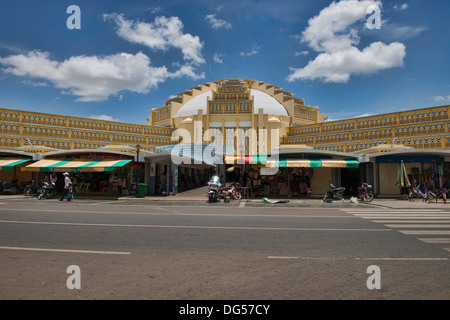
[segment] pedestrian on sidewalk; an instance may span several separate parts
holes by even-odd
[[[59,200],[59,201],[63,201],[66,195],[68,196],[69,192],[69,188],[71,181],[67,172],[66,172],[62,175],[64,175],[64,187],[62,196]],[[69,197],[67,201],[71,201]]]
[[[72,182],[69,183],[68,194],[68,200],[66,201],[74,201],[75,199],[74,194],[73,190],[74,191],[72,184]]]
[[[74,175],[72,181],[71,185],[73,192],[73,196],[74,198],[77,194],[77,190],[78,180],[76,175]]]
[[[50,176],[50,181],[52,184],[56,184],[57,178],[56,174],[55,173],[51,173]]]

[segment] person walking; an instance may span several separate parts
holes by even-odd
[[[74,201],[75,199],[73,190],[73,186],[71,182],[69,183],[68,194],[68,200],[66,201]]]
[[[77,190],[78,180],[76,175],[74,175],[72,181],[72,186],[74,198],[77,194]]]
[[[56,174],[55,173],[51,173],[50,176],[50,181],[52,184],[56,184],[57,178]]]
[[[64,175],[64,187],[62,196],[59,200],[59,201],[63,201],[66,195],[68,196],[69,192],[69,187],[71,183],[71,181],[67,172],[66,172],[62,175]],[[71,201],[69,197],[67,201]]]

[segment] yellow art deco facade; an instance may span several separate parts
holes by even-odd
[[[27,152],[44,152],[48,150],[95,149],[110,145],[129,147],[140,145],[143,152],[156,152],[156,147],[175,143],[171,138],[175,129],[181,129],[190,134],[190,142],[199,143],[208,143],[213,142],[234,147],[238,153],[253,154],[268,152],[275,147],[283,145],[292,148],[296,145],[305,145],[318,150],[352,153],[365,153],[369,149],[384,144],[399,144],[418,149],[450,149],[450,106],[441,106],[358,118],[327,122],[317,107],[305,105],[305,101],[278,87],[264,82],[245,79],[224,79],[196,86],[166,101],[163,107],[151,110],[147,125],[141,125],[8,109],[0,109],[0,149],[20,149]],[[175,135],[187,138],[177,130]]]
[[[170,143],[170,139],[173,129],[154,126],[133,124],[110,121],[106,121],[34,112],[4,109],[0,109],[0,149],[11,149],[18,148],[30,153],[54,150],[87,149],[95,149],[110,145],[123,145],[123,147],[140,145],[142,151],[155,151],[156,147]]]
[[[449,119],[450,106],[443,106],[364,117],[352,119],[328,122],[317,124],[298,126],[291,126],[287,135],[283,137],[282,144],[305,144],[320,150],[335,151],[351,153],[367,153],[369,149],[384,144],[399,144],[418,149],[450,149],[450,123]]]
[[[149,183],[151,190],[156,190],[155,181],[173,168],[169,156],[157,148],[183,142],[224,145],[233,148],[236,156],[245,155],[245,161],[279,148],[281,157],[293,162],[306,158],[320,158],[325,161],[338,160],[346,161],[350,158],[359,163],[359,169],[341,169],[335,166],[317,169],[311,181],[312,191],[319,194],[326,190],[326,181],[356,187],[360,179],[374,183],[377,194],[394,194],[399,190],[391,178],[396,175],[397,166],[396,161],[403,157],[407,163],[408,173],[415,177],[418,167],[422,178],[431,175],[438,170],[443,178],[450,180],[450,105],[440,106],[329,122],[316,106],[305,105],[305,100],[277,86],[260,81],[245,79],[224,79],[199,85],[174,96],[165,102],[163,106],[151,109],[147,125],[142,125],[0,108],[0,156],[9,158],[22,152],[23,156],[35,154],[37,159],[77,157],[84,152],[94,158],[103,152],[113,153],[115,158],[138,159],[136,146],[140,145],[141,159],[128,166],[127,181],[134,180],[134,172],[140,171],[139,177]],[[299,176],[299,167],[279,170],[289,175]],[[196,168],[180,167],[180,174],[187,176]],[[237,156],[230,161],[226,156],[226,164],[236,163]],[[169,190],[169,174],[164,179]],[[262,165],[249,160],[248,165]],[[392,158],[386,160],[385,154]],[[4,170],[3,175],[9,172]]]
[[[215,143],[233,147],[238,153],[253,154],[270,152],[274,147],[279,146],[281,137],[289,134],[289,128],[293,125],[303,125],[314,124],[325,121],[324,115],[319,113],[318,107],[305,105],[304,99],[294,97],[292,93],[286,91],[281,88],[264,82],[245,79],[225,79],[197,86],[177,95],[173,98],[166,101],[163,107],[156,109],[152,109],[149,119],[149,125],[168,126],[181,130],[176,134],[184,132],[190,137],[190,142],[199,143]],[[187,135],[181,134],[185,142]]]
[[[188,130],[193,142],[202,142],[197,139],[202,137],[205,144],[211,142],[211,136],[219,137],[221,144],[233,146],[239,152],[240,147],[245,146],[245,154],[254,154],[267,152],[280,145],[306,145],[319,150],[349,153],[360,153],[383,144],[399,144],[419,149],[450,149],[449,111],[450,106],[442,106],[335,121],[325,122],[325,116],[319,112],[318,107],[307,106],[304,99],[298,98],[281,88],[264,82],[245,79],[225,79],[197,86],[177,95],[166,101],[164,107],[152,109],[148,124]],[[259,129],[267,129],[267,149],[260,149],[261,139]],[[272,129],[279,131],[279,137],[272,142],[270,133]],[[195,122],[201,123],[201,136],[195,129]]]

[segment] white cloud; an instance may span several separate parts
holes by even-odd
[[[22,83],[33,86],[34,87],[48,87],[48,83],[41,81],[43,82],[34,82],[29,80],[25,80],[23,81],[22,82]]]
[[[303,55],[304,56],[308,54],[309,52],[305,50],[306,51],[302,51],[298,52],[300,51],[295,52],[294,56],[295,54],[295,56],[299,56]]]
[[[162,11],[162,8],[158,6],[156,7],[149,7],[148,9],[152,14],[156,14]]]
[[[216,63],[223,64],[223,56],[224,56],[223,54],[215,53],[213,57],[213,61]]]
[[[438,102],[446,102],[450,101],[450,95],[446,96],[448,97],[440,96],[436,96],[432,97],[433,99],[434,100]]]
[[[221,29],[219,28],[231,29],[232,27],[231,23],[228,22],[224,20],[218,19],[217,19],[215,14],[209,14],[205,16],[205,20],[208,21],[211,25],[213,29]]]
[[[327,117],[325,121],[326,122],[330,122],[344,120],[352,118],[357,118],[371,116],[375,115],[376,114],[368,113],[360,114],[352,112],[346,112],[342,111],[344,112],[332,113],[327,113]]]
[[[403,65],[403,60],[406,54],[405,46],[398,42],[387,45],[381,42],[376,42],[361,51],[357,47],[352,47],[346,50],[320,54],[304,68],[291,68],[292,73],[287,78],[288,81],[293,81],[297,79],[322,79],[326,82],[338,82],[343,83],[347,82],[352,74],[366,74],[373,73],[377,71]]]
[[[410,6],[406,3],[401,4],[403,5],[394,5],[393,9],[394,8],[396,10],[401,11],[405,10]]]
[[[25,55],[21,54],[0,58],[0,64],[5,66],[4,72],[18,76],[42,79],[52,83],[56,88],[63,89],[61,94],[71,94],[79,97],[76,101],[87,102],[107,100],[110,95],[116,95],[123,90],[139,93],[148,93],[151,89],[156,87],[167,79],[186,76],[196,79],[205,75],[195,75],[191,66],[183,66],[177,71],[172,73],[168,71],[166,67],[152,67],[148,56],[140,52],[136,54],[121,53],[105,56],[75,56],[60,62],[51,60],[47,52],[33,51]]]
[[[97,120],[110,121],[114,121],[118,122],[119,120],[108,115],[103,114],[101,115],[92,115],[88,116],[88,118]]]
[[[186,77],[196,80],[204,78],[204,73],[196,74],[193,65],[204,63],[201,51],[203,45],[198,37],[183,33],[183,23],[176,17],[156,17],[153,23],[136,22],[124,19],[123,15],[113,14],[103,15],[105,20],[111,20],[118,26],[117,35],[131,42],[141,44],[155,50],[167,50],[172,47],[181,50],[185,64],[177,63],[177,70],[170,73],[165,66],[157,67],[151,66],[150,58],[142,52],[135,54],[121,53],[104,56],[77,56],[71,57],[61,62],[50,59],[49,53],[37,51],[8,56],[4,58],[0,57],[0,65],[4,66],[3,71],[18,76],[41,79],[53,84],[57,88],[62,89],[60,94],[74,95],[79,97],[76,101],[87,102],[107,100],[109,96],[116,95],[120,100],[124,96],[117,94],[124,90],[139,93],[146,93],[168,79],[173,78]],[[47,82],[29,82],[33,84],[43,84]]]
[[[361,50],[356,47],[360,41],[357,29],[352,27],[357,21],[361,24],[360,28],[364,25],[367,18],[367,10],[369,6],[374,5],[381,7],[382,3],[378,0],[343,0],[339,2],[333,2],[327,7],[321,10],[319,14],[309,20],[307,28],[303,31],[301,39],[320,54],[303,68],[290,67],[291,73],[287,78],[288,81],[294,81],[298,79],[321,79],[327,82],[347,82],[352,74],[368,74],[384,69],[403,66],[403,60],[406,54],[406,47],[401,43],[395,42],[388,45],[381,42],[376,42]]]
[[[307,43],[315,50],[321,52],[326,51],[328,52],[346,49],[359,43],[359,37],[356,30],[349,27],[367,17],[367,8],[372,5],[377,5],[381,7],[381,2],[377,0],[343,0],[339,2],[333,2],[327,7],[321,10],[320,14],[308,20],[308,26],[302,34],[303,41]]]
[[[199,37],[183,33],[183,22],[177,17],[173,17],[167,18],[163,16],[156,17],[153,23],[137,22],[125,19],[122,14],[117,14],[103,14],[104,20],[112,20],[118,27],[117,34],[121,37],[128,41],[144,45],[151,49],[160,50],[167,50],[172,47],[176,48],[181,50],[185,61],[196,64],[206,63],[201,53],[203,45]]]
[[[429,29],[428,28],[423,26],[401,26],[394,24],[385,24],[382,30],[384,40],[385,39],[395,39],[400,40],[398,39],[404,40],[409,39],[416,36],[425,31]]]
[[[243,56],[249,56],[254,55],[259,53],[260,47],[256,45],[254,46],[249,50],[251,51],[245,52],[246,51],[241,51],[240,55]]]
[[[184,65],[180,67],[180,69],[172,73],[170,73],[169,77],[173,78],[186,77],[196,80],[203,79],[205,76],[205,74],[203,73],[199,75],[194,72],[194,68],[190,65]]]

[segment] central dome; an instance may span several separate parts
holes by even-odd
[[[288,116],[288,112],[283,105],[270,95],[262,91],[254,89],[250,89],[250,93],[254,100],[254,113],[257,114],[258,110],[262,108],[264,114],[279,116]],[[176,117],[183,117],[192,116],[197,114],[199,109],[203,110],[203,114],[207,114],[207,101],[212,98],[213,91],[212,90],[201,94],[195,97],[182,106],[176,115]]]

